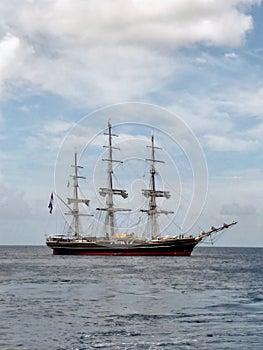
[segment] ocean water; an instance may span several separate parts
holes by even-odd
[[[263,248],[196,248],[191,257],[95,257],[53,256],[51,250],[45,247],[11,247],[1,246],[0,251],[0,349],[56,350],[99,349],[200,349],[204,350],[237,349],[242,350],[263,349]]]

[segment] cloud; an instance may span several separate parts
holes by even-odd
[[[56,121],[51,121],[48,123],[44,125],[44,131],[45,131],[49,134],[63,134],[70,129],[73,125],[73,123],[61,120],[54,120]]]
[[[200,134],[209,133],[214,132],[214,130],[219,130],[223,129],[225,133],[232,130],[234,125],[228,112],[221,109],[221,102],[218,97],[208,92],[206,95],[199,92],[194,93],[190,93],[186,91],[182,91],[177,94],[176,104],[171,104],[169,107],[174,113],[180,117],[196,132]]]
[[[35,195],[33,195],[33,190],[29,187],[25,190],[18,186],[8,184],[6,179],[0,177],[0,205],[1,217],[0,221],[1,225],[0,238],[1,244],[16,245],[23,244],[21,245],[44,244],[44,235],[49,227],[48,222],[49,216],[49,212],[47,207],[49,202],[49,194],[47,191],[43,191],[40,185],[38,183],[35,189]],[[31,185],[35,186],[31,178],[30,180]],[[54,226],[54,233],[56,228]]]
[[[19,107],[19,110],[23,112],[28,113],[35,110],[37,110],[41,107],[37,104],[29,104],[27,105],[21,105],[23,106]]]
[[[249,84],[249,86],[245,85],[238,89],[239,90],[235,89],[235,94],[232,93],[233,98],[232,103],[233,110],[237,112],[242,116],[259,116],[263,121],[263,102],[262,104],[263,98],[263,88],[262,83],[254,82],[249,81],[247,85]]]
[[[258,84],[250,80],[239,82],[237,87],[235,79],[232,86],[228,87],[226,81],[226,88],[217,93],[209,93],[205,96],[201,95],[184,97],[180,112],[180,104],[175,107],[192,127],[196,131],[202,134],[203,145],[214,151],[255,151],[260,149],[263,145],[262,139],[263,127],[263,90],[262,86],[254,86]]]
[[[54,121],[45,122],[45,125],[42,121],[41,125],[35,126],[35,130],[31,130],[31,135],[28,135],[25,140],[25,144],[26,150],[31,153],[38,154],[44,150],[48,150],[52,152],[57,152],[64,139],[65,135],[71,128],[74,124],[70,122],[63,120],[52,120]]]
[[[228,53],[225,53],[224,57],[226,58],[235,59],[239,56],[235,53],[233,52],[232,52]]]
[[[176,96],[176,102],[169,105],[169,109],[182,118],[192,129],[198,135],[203,146],[210,150],[219,151],[256,151],[262,148],[263,144],[262,140],[263,126],[263,103],[263,90],[261,84],[256,87],[251,78],[243,80],[233,78],[229,81],[227,77],[222,76],[217,87],[210,90],[205,86],[201,84],[198,89],[184,90],[177,92],[173,92],[169,98],[172,102],[173,97]],[[242,65],[241,69],[245,70],[245,65]],[[208,74],[207,68],[204,74]]]
[[[1,218],[5,220],[23,220],[26,216],[30,214],[31,209],[25,199],[25,195],[24,191],[16,187],[12,189],[10,185],[5,185],[2,181],[0,192],[0,204]]]
[[[9,85],[20,83],[21,80],[25,78],[24,75],[24,71],[27,65],[29,68],[30,64],[31,58],[33,54],[33,49],[29,44],[25,43],[17,36],[7,32],[0,41],[0,96],[9,90]]]
[[[3,38],[0,43],[0,68],[2,75],[4,71],[4,70],[11,60],[13,63],[15,59],[15,54],[18,48],[19,48],[20,42],[19,38],[18,38],[14,36],[9,33],[7,33]]]
[[[220,214],[225,215],[235,216],[237,217],[244,216],[253,215],[257,213],[257,210],[255,206],[251,205],[240,205],[236,203],[231,203],[233,204],[227,204],[223,205],[220,211]]]
[[[39,1],[35,3],[28,3],[15,10],[19,12],[18,23],[28,35],[43,33],[52,37],[67,37],[73,40],[77,39],[76,45],[80,42],[92,45],[107,45],[138,44],[176,48],[189,45],[200,41],[217,45],[240,45],[246,31],[252,28],[252,18],[244,13],[244,7],[259,1],[229,1],[222,4],[217,1],[200,1],[186,0],[159,2],[161,1],[126,1],[116,0],[112,1],[104,0],[100,1],[92,0],[88,2],[78,1],[68,1],[64,2],[58,1]]]
[[[0,141],[3,141],[7,139],[7,136],[2,134],[0,134]]]
[[[260,143],[256,140],[246,140],[242,138],[235,137],[230,137],[230,134],[226,135],[214,135],[209,134],[204,136],[204,139],[206,143],[206,145],[210,150],[219,151],[248,151],[257,149]],[[222,128],[222,133],[224,133],[224,131]]]
[[[10,5],[4,2],[0,6],[2,17],[0,51],[4,52],[0,65],[2,72],[0,84],[0,94],[10,92],[13,86],[28,86],[32,89],[52,92],[87,105],[95,105],[133,99],[139,99],[154,92],[158,92],[166,84],[170,82],[170,77],[182,70],[182,63],[173,57],[176,50],[199,43],[210,46],[226,46],[235,47],[241,45],[247,32],[252,29],[252,18],[246,12],[248,6],[259,3],[257,0],[234,0],[225,2],[185,0],[175,1],[108,1],[57,1],[40,0],[36,2],[29,1],[25,2],[16,1]]]

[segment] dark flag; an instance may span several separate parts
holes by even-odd
[[[50,209],[49,213],[52,214],[53,206],[53,193],[51,193],[50,200],[48,207]]]

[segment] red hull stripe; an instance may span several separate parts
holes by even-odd
[[[98,252],[78,251],[74,251],[64,252],[66,251],[61,252],[57,250],[54,250],[53,253],[55,255],[79,255],[100,256],[190,256],[192,252]]]

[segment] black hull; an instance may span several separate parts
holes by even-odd
[[[114,244],[107,244],[103,245],[99,244],[95,244],[75,242],[64,243],[62,242],[47,242],[47,245],[52,249],[54,255],[80,255],[115,256],[190,256],[194,248],[200,241],[193,239],[182,239],[180,240],[173,241],[162,243],[164,242],[158,242],[143,244],[120,244],[122,245]]]

